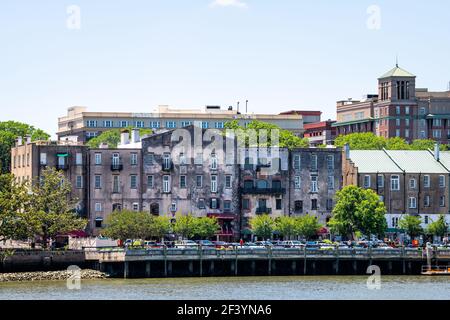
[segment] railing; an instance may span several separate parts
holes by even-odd
[[[285,194],[286,192],[286,188],[258,188],[254,187],[250,188],[247,187],[246,189],[245,186],[242,190],[242,194],[261,194],[259,195],[268,194]]]
[[[267,208],[261,207],[263,208],[257,208],[256,210],[256,214],[271,214],[272,212],[272,208]]]
[[[111,165],[111,170],[114,171],[119,171],[123,170],[123,164],[119,162],[120,163],[113,162]]]

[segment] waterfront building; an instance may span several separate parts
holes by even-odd
[[[449,197],[450,153],[437,151],[386,150],[351,150],[346,146],[343,153],[343,186],[354,185],[375,191],[384,203],[387,210],[386,219],[390,232],[398,232],[398,224],[404,214],[419,215],[423,222],[424,229],[432,222],[437,220],[440,214],[446,215],[446,219],[450,222],[450,214]]]
[[[327,121],[319,122],[315,123],[305,124],[304,127],[305,130],[304,137],[308,139],[309,142],[312,147],[328,145],[332,145],[336,137],[337,130],[333,125],[336,121],[329,120]]]
[[[448,144],[450,137],[450,91],[438,92],[432,92],[427,89],[416,88],[416,76],[396,65],[393,69],[381,76],[378,80],[378,94],[368,94],[360,101],[350,99],[337,102],[337,122],[333,125],[337,130],[337,135],[344,135],[357,132],[371,132],[379,136],[387,138],[400,137],[411,143],[414,139],[433,139],[443,144]]]
[[[89,211],[86,205],[87,201],[88,171],[87,163],[88,159],[88,148],[79,143],[68,141],[37,141],[31,142],[31,137],[28,136],[24,139],[21,137],[17,139],[15,145],[11,150],[11,171],[18,180],[23,182],[36,183],[40,179],[42,171],[48,167],[53,167],[64,172],[65,178],[72,184],[72,190],[70,195],[71,199],[77,202],[76,210],[79,215],[84,217],[88,216]]]
[[[87,107],[72,107],[68,109],[67,115],[58,119],[58,130],[57,134],[59,139],[64,139],[69,138],[84,142],[93,137],[97,136],[104,131],[116,128],[126,128],[131,127],[152,129],[157,132],[164,129],[168,130],[185,127],[195,124],[204,129],[223,129],[226,122],[234,120],[238,120],[239,124],[244,126],[254,120],[262,121],[276,125],[283,129],[289,130],[298,136],[302,136],[304,131],[303,126],[304,122],[303,117],[304,114],[308,122],[319,122],[321,112],[317,111],[303,111],[299,113],[273,114],[267,114],[241,113],[230,106],[227,110],[223,110],[218,106],[207,106],[203,109],[174,109],[167,106],[158,106],[157,110],[151,113],[111,112],[88,112]]]

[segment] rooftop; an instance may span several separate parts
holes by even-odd
[[[357,168],[359,172],[366,173],[401,173],[403,172],[392,160],[383,150],[350,150],[350,158]]]
[[[386,151],[393,160],[403,169],[407,172],[412,173],[442,173],[444,174],[448,172],[439,162],[435,160],[433,154],[426,150],[390,150]]]
[[[382,75],[382,76],[378,78],[381,79],[392,77],[416,77],[413,74],[401,68],[397,65],[395,67],[386,73]]]

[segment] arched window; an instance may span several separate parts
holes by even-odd
[[[152,215],[159,216],[159,204],[157,203],[152,203],[150,206],[150,212]]]

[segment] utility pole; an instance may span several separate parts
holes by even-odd
[[[248,100],[246,100],[246,115],[248,112]],[[449,85],[450,87],[450,82]]]
[[[239,112],[239,106],[240,102],[238,100],[237,105],[237,112]]]

